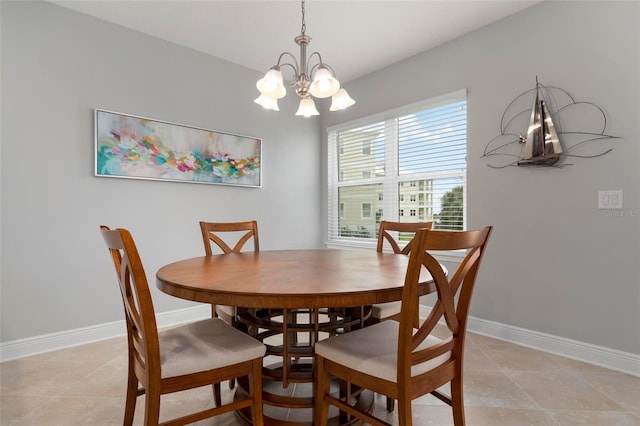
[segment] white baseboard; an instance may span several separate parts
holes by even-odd
[[[595,365],[640,377],[640,355],[634,354],[552,335],[473,317],[469,317],[467,329],[471,332],[507,341],[512,343]]]
[[[484,335],[542,351],[600,366],[640,377],[640,355],[633,354],[517,327],[473,317],[469,317],[468,328],[470,332]],[[99,325],[0,343],[0,362],[89,343],[125,335],[126,331],[124,320]],[[160,328],[206,318],[210,316],[210,305],[202,305],[193,307],[157,314],[157,323]],[[421,313],[426,316],[431,308],[421,304]]]
[[[538,350],[614,370],[635,376],[640,377],[640,355],[620,351],[587,343],[495,322],[470,316],[468,319],[467,330],[473,333],[483,335]],[[432,306],[420,305],[420,314],[424,319],[429,313]]]
[[[113,322],[61,332],[10,341],[0,343],[0,362],[2,362],[24,357],[108,339],[126,335],[126,329],[125,320]],[[157,327],[161,328],[210,317],[211,313],[210,305],[203,305],[156,314]]]

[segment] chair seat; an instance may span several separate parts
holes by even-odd
[[[381,303],[372,305],[372,310],[371,314],[373,318],[382,319],[390,317],[399,314],[401,310],[401,301],[394,301],[396,302]]]
[[[264,345],[248,335],[228,325],[218,318],[212,318],[169,329],[159,333],[159,339],[161,363],[161,373],[163,378],[186,374],[218,368],[265,356],[266,349]]]
[[[315,353],[327,359],[333,361],[352,369],[393,382],[397,382],[397,351],[399,323],[395,321],[383,321],[383,322],[351,332],[336,336],[315,343]],[[431,370],[449,359],[451,353],[447,352],[427,362],[412,367],[412,377]],[[417,349],[423,349],[438,344],[441,340],[433,336],[428,336]]]

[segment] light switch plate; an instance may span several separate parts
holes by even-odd
[[[598,191],[598,209],[619,209],[623,208],[623,190],[605,190],[603,191]]]

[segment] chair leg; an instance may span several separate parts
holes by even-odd
[[[156,390],[146,389],[145,398],[145,413],[144,426],[154,426],[159,424],[160,404],[160,393]]]
[[[338,382],[339,382],[339,399],[343,399],[346,403],[350,404],[352,393],[351,391],[352,387],[351,383],[341,378]],[[339,424],[347,424],[351,418],[352,415],[344,411],[340,410],[339,413]],[[327,405],[330,406],[330,404]]]
[[[410,398],[402,398],[402,397],[398,399],[397,409],[398,413],[398,422],[399,426],[412,426],[412,402]]]
[[[126,396],[125,409],[123,425],[126,426],[130,426],[133,424],[135,409],[138,393],[138,381],[133,370],[133,363],[129,362],[129,369]]]
[[[327,373],[325,372],[323,362],[325,361],[319,356],[317,356],[315,366],[315,388],[314,392],[315,396],[314,413],[314,425],[326,425],[328,420],[328,404],[325,400],[324,396],[330,392],[330,379]]]
[[[395,401],[394,399],[390,397],[386,397],[386,408],[389,413],[393,412],[395,407]]]
[[[236,380],[237,379],[233,378],[229,380],[229,389],[233,389],[235,386]]]
[[[220,407],[222,405],[221,400],[221,388],[220,383],[216,383],[212,385],[213,389],[214,400],[216,407]]]
[[[262,359],[257,359],[253,361],[253,374],[249,375],[249,386],[254,402],[251,407],[252,418],[254,426],[264,426],[262,395]]]
[[[453,414],[454,422],[455,426],[465,426],[464,402],[463,393],[462,379],[461,375],[457,375],[450,383],[451,389],[451,402]]]

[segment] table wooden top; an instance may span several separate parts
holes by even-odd
[[[310,308],[359,306],[401,300],[404,279],[409,256],[361,250],[325,250],[294,250],[250,252],[198,257],[179,261],[161,267],[156,274],[157,287],[162,291],[176,297],[200,302],[254,308]],[[434,291],[430,276],[425,272],[422,295]]]

